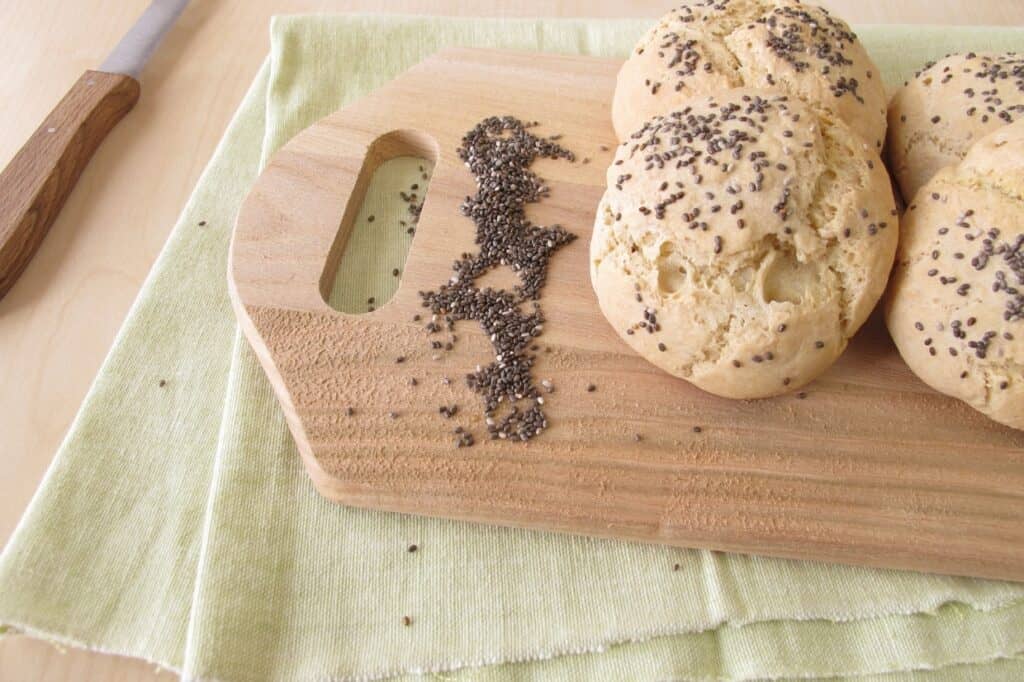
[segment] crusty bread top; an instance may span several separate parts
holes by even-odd
[[[872,147],[880,150],[885,133],[886,96],[877,69],[848,25],[822,8],[792,0],[708,0],[686,4],[668,13],[643,36],[620,71],[613,106],[613,123],[620,139],[624,139],[652,116],[667,113],[693,96],[713,94],[729,87],[773,88],[826,109],[845,120]]]
[[[943,167],[959,162],[975,142],[986,135],[1024,116],[1024,54],[970,53],[949,56],[922,69],[894,95],[889,109],[888,150],[892,169],[905,199],[910,201],[921,186]]]

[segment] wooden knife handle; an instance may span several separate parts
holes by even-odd
[[[0,299],[6,294],[33,256],[96,149],[111,130],[135,105],[140,93],[139,83],[130,76],[87,70],[77,81],[0,174]]]

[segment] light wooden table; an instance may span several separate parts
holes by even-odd
[[[139,104],[99,150],[30,267],[0,306],[0,543],[6,541],[39,482],[171,226],[268,49],[268,21],[273,13],[372,11],[458,15],[657,16],[676,3],[671,0],[533,0],[516,2],[453,0],[193,0],[142,76],[143,95]],[[0,14],[0,163],[5,163],[83,70],[96,67],[145,6],[148,0],[2,0]],[[59,651],[50,645],[18,636],[0,641],[0,680],[94,680],[115,681],[171,679],[175,676],[138,661],[81,651]],[[825,4],[852,23],[1024,24],[1024,2],[1006,0],[825,0]]]

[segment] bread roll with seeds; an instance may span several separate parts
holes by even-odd
[[[708,0],[686,4],[668,13],[643,36],[619,72],[612,108],[613,123],[620,141],[627,138],[653,116],[668,114],[692,97],[712,94],[734,87],[776,88],[794,97],[817,104],[842,119],[873,148],[881,150],[885,134],[887,97],[879,73],[849,25],[817,6],[801,4],[798,0]]]
[[[590,249],[592,282],[604,315],[628,344],[653,364],[714,394],[734,398],[758,398],[782,393],[810,382],[837,359],[880,297],[893,261],[898,230],[891,184],[880,160],[843,122],[775,91],[736,89],[696,100],[666,117],[655,117],[618,147],[598,212]]]
[[[887,325],[904,360],[921,379],[938,391],[959,398],[996,421],[1024,430],[1024,120],[1008,125],[977,142],[958,166],[946,167],[921,188],[905,215],[897,262],[887,300]]]
[[[974,142],[988,134],[1024,116],[1024,54],[972,53],[949,56],[921,70],[895,94],[889,107],[887,152],[892,170],[904,198],[909,202],[921,187],[942,167],[960,162]]]

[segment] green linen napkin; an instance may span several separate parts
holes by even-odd
[[[297,131],[447,45],[493,46],[608,56],[625,54],[648,21],[480,20],[322,16],[278,18],[272,26],[272,50],[159,258],[43,484],[0,559],[0,624],[65,643],[142,657],[201,680],[378,678],[436,672],[446,679],[731,679],[856,677],[872,681],[1024,679],[1024,585],[724,554],[498,528],[353,509],[330,504],[317,495],[305,475],[269,385],[234,324],[225,285],[227,243],[239,203],[267,157]],[[394,189],[418,171],[418,162],[399,160],[376,175],[362,212],[378,214],[377,231],[357,233],[349,244],[331,301],[340,308],[358,311],[370,294],[384,301],[394,289],[391,266],[400,264],[407,240],[386,238],[385,221],[395,219]],[[959,49],[1022,49],[1024,31],[862,26],[860,33],[889,84],[904,78],[928,59]]]

